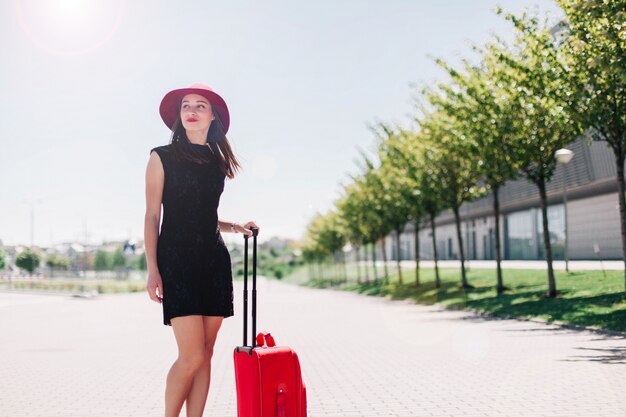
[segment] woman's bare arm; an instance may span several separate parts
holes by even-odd
[[[250,221],[243,225],[221,219],[218,219],[218,223],[219,225],[220,231],[227,232],[231,232],[248,234],[250,237],[252,234],[251,228],[255,228],[259,229],[258,225],[254,221]],[[232,226],[232,225],[234,226],[234,231]]]
[[[151,299],[155,301],[159,302],[163,295],[161,279],[157,264],[156,253],[157,244],[161,214],[161,208],[164,178],[164,172],[162,163],[157,153],[152,151],[146,170],[146,207],[144,227],[144,243],[148,272],[148,281],[147,288]],[[155,291],[158,287],[160,293],[157,295]]]

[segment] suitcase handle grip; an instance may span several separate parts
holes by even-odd
[[[256,303],[257,299],[256,290],[256,275],[257,253],[257,237],[259,229],[252,226],[253,248],[252,275],[252,309],[251,313],[252,323],[252,344],[251,348],[254,348],[254,336],[256,332],[256,326],[257,322],[256,318],[257,308]],[[243,347],[247,346],[248,322],[248,260],[248,244],[249,236],[244,233],[244,281],[243,314],[244,318],[243,329]]]
[[[259,332],[256,338],[256,345],[259,346],[263,346],[272,347],[276,346],[275,340],[271,334],[267,332]]]
[[[255,227],[253,227],[249,229],[253,232],[252,236],[254,237],[258,236],[258,233],[259,229]],[[246,233],[243,237],[246,239],[250,238],[249,237]]]

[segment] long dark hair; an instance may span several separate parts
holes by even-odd
[[[219,116],[216,112],[213,113],[215,118],[211,124],[207,136],[207,144],[212,152],[208,155],[193,148],[188,138],[180,117],[180,109],[177,118],[173,126],[171,139],[170,143],[173,149],[175,157],[179,160],[185,160],[200,164],[213,162],[217,164],[220,170],[230,179],[234,178],[236,173],[241,169],[241,165],[236,157],[228,140],[226,137],[223,125]]]

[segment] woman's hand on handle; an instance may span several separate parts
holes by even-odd
[[[162,279],[158,271],[154,272],[149,271],[148,274],[147,285],[147,289],[150,299],[161,304],[163,299],[163,288]]]
[[[245,234],[249,237],[252,237],[253,233],[251,229],[255,227],[258,231],[257,232],[257,236],[260,231],[260,229],[258,225],[253,221],[248,221],[245,225],[241,226],[242,225],[238,225],[239,230],[236,231],[239,231]]]

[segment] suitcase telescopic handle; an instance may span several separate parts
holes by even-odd
[[[256,324],[256,297],[257,299],[256,290],[256,275],[257,253],[257,242],[258,228],[251,228],[253,239],[252,281],[252,344],[255,344]],[[248,316],[248,284],[247,280],[248,276],[248,241],[249,237],[246,233],[244,237],[244,300],[243,313],[244,317],[243,336],[243,346],[247,346],[247,338],[248,332],[247,328]],[[254,348],[254,345],[250,347]]]

